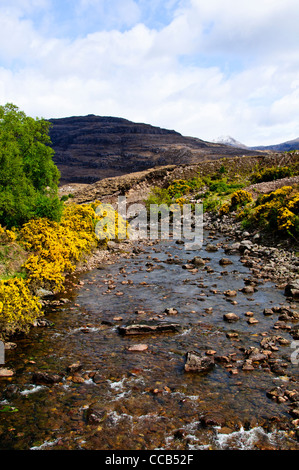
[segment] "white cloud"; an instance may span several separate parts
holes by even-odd
[[[298,119],[298,93],[299,41],[295,26],[299,20],[299,5],[296,0],[238,2],[231,0],[199,0],[162,2],[169,16],[170,7],[174,8],[171,21],[158,28],[139,22],[145,13],[144,0],[122,0],[122,4],[130,7],[125,14],[120,7],[120,0],[110,1],[108,10],[103,9],[103,1],[83,0],[74,4],[86,10],[86,19],[91,12],[98,11],[113,29],[103,29],[75,37],[44,33],[50,30],[50,23],[46,29],[37,27],[46,20],[37,21],[37,13],[51,11],[51,0],[14,1],[14,7],[4,0],[0,6],[0,89],[1,103],[12,101],[30,115],[49,118],[83,114],[113,115],[174,129],[209,141],[222,134],[229,134],[248,145],[276,143],[299,136]],[[151,6],[150,16],[154,17],[161,1],[157,0]],[[52,28],[55,33],[59,30],[59,23]]]

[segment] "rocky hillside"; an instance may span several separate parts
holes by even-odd
[[[170,165],[195,164],[201,161],[217,159],[225,156],[230,157],[243,155],[255,155],[259,153],[255,150],[235,148],[227,145],[208,142],[195,138],[183,136],[179,133],[172,130],[163,129],[146,124],[136,123],[120,118],[89,115],[88,116],[51,119],[52,126],[50,134],[55,155],[54,160],[61,172],[61,184],[76,183],[93,183],[104,178],[119,176],[160,166]]]
[[[295,164],[298,160],[298,155],[272,154],[267,154],[263,155],[246,156],[205,160],[195,164],[187,165],[171,165],[145,170],[138,172],[137,171],[116,177],[104,178],[94,183],[90,184],[69,183],[61,186],[59,190],[60,196],[67,196],[72,195],[69,201],[77,203],[88,203],[97,200],[101,200],[102,202],[113,203],[117,202],[119,196],[125,195],[128,203],[142,203],[154,186],[167,187],[173,180],[180,179],[189,179],[199,175],[203,176],[213,174],[219,171],[222,166],[225,167],[227,176],[237,174],[241,177],[249,174],[257,167],[268,167]],[[254,192],[259,192],[260,185],[254,185]],[[269,182],[262,186],[271,186]]]

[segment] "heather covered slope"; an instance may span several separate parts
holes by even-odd
[[[92,115],[78,117],[70,117],[51,120],[52,126],[50,133],[52,147],[55,151],[54,160],[61,173],[61,184],[72,183],[93,183],[104,178],[118,176],[159,166],[187,164],[195,164],[201,161],[235,156],[260,154],[257,150],[241,149],[221,144],[206,142],[197,138],[183,136],[177,132],[145,124],[132,122],[125,119],[113,117],[103,117]]]

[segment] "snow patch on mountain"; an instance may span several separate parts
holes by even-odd
[[[243,144],[232,137],[227,135],[228,136],[221,136],[214,140],[212,141],[215,143],[227,145],[239,148],[247,148],[246,145]]]

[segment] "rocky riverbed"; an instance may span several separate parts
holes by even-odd
[[[111,243],[107,252],[98,252],[69,280],[67,289],[61,296],[44,298],[46,317],[27,337],[15,340],[16,348],[7,349],[5,368],[14,374],[0,379],[0,449],[7,449],[196,449],[298,449],[299,408],[298,339],[298,258],[290,246],[275,246],[266,243],[261,233],[245,233],[233,218],[205,215],[203,248],[195,251],[189,250],[183,240]]]

